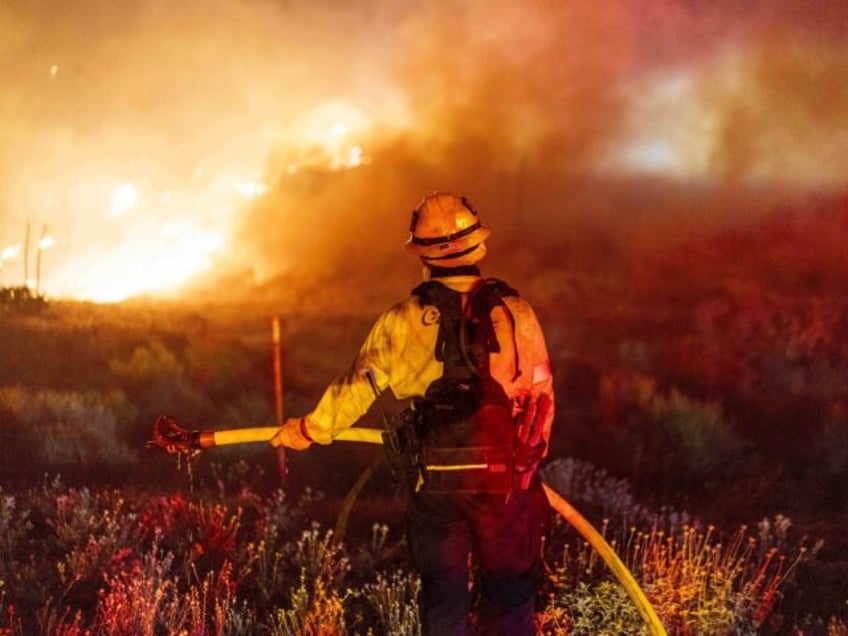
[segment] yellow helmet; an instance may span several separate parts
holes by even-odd
[[[418,256],[428,265],[444,267],[453,267],[475,263],[482,259],[486,252],[484,241],[490,235],[490,229],[481,223],[477,212],[466,198],[443,192],[437,192],[425,197],[412,214],[410,225],[410,235],[406,243],[406,250]]]

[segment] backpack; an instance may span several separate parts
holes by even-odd
[[[434,355],[444,366],[443,375],[429,385],[423,397],[416,404],[416,433],[420,446],[420,465],[424,489],[430,492],[509,493],[513,487],[513,446],[515,438],[511,401],[502,387],[489,373],[489,354],[501,350],[490,315],[496,307],[503,307],[511,324],[514,344],[514,320],[505,303],[505,298],[519,294],[499,279],[483,279],[471,292],[463,309],[461,294],[436,281],[424,282],[413,290],[421,304],[437,307],[440,315],[439,328]],[[516,377],[520,373],[515,346],[516,356]]]

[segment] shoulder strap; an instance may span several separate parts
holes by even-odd
[[[437,359],[445,364],[445,372],[460,367],[466,366],[461,354],[461,339],[460,331],[462,327],[463,315],[461,294],[437,281],[428,281],[418,285],[411,293],[419,297],[420,304],[435,306],[439,312],[439,330],[434,354]]]
[[[437,359],[451,366],[460,365],[470,367],[476,374],[481,370],[468,359],[468,343],[465,339],[469,337],[466,323],[472,323],[474,331],[473,340],[486,348],[486,352],[499,352],[500,348],[491,318],[491,313],[495,307],[503,307],[510,322],[515,358],[515,373],[513,380],[521,375],[515,331],[515,320],[504,300],[507,297],[518,297],[518,292],[503,281],[495,278],[482,279],[471,291],[464,311],[460,293],[435,280],[420,283],[411,293],[418,296],[421,304],[434,306],[440,311],[439,334],[435,354]]]
[[[504,281],[494,278],[488,278],[481,281],[479,285],[473,290],[469,300],[470,311],[473,315],[486,317],[481,323],[485,331],[484,335],[489,351],[496,352],[500,351],[500,346],[497,339],[491,317],[491,312],[497,307],[502,307],[510,323],[515,359],[515,371],[513,381],[521,375],[521,371],[515,329],[515,318],[503,299],[510,297],[519,297],[518,292]]]

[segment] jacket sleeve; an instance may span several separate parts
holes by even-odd
[[[391,367],[392,343],[392,325],[394,312],[389,311],[378,318],[362,345],[350,367],[327,387],[314,410],[306,416],[306,430],[314,441],[321,444],[330,444],[338,432],[351,426],[366,413],[377,397],[368,377],[368,371],[372,373],[379,391],[386,388]]]

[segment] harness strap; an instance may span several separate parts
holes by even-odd
[[[478,366],[484,362],[487,368],[488,360],[475,362],[469,358],[467,336],[465,325],[467,320],[477,318],[484,329],[483,341],[489,353],[501,351],[490,316],[493,308],[502,307],[510,323],[514,356],[514,381],[522,374],[517,343],[515,318],[503,299],[507,297],[518,297],[518,292],[503,281],[495,278],[482,279],[471,291],[465,310],[463,312],[460,292],[456,292],[437,280],[432,280],[419,284],[411,293],[418,296],[422,304],[437,306],[442,317],[439,326],[439,333],[436,349],[436,359],[446,363],[455,363],[459,361],[445,361],[445,350],[456,344],[463,357],[462,362],[478,374],[481,370]],[[453,342],[455,336],[450,329],[451,319],[460,321],[459,342]]]
[[[499,279],[485,279],[472,291],[468,304],[472,315],[485,315],[488,319],[484,321],[487,331],[487,345],[490,351],[499,352],[500,348],[494,329],[494,325],[489,317],[494,308],[502,307],[509,321],[514,354],[514,368],[515,372],[512,378],[513,383],[521,375],[520,360],[517,342],[515,318],[503,299],[509,296],[518,297],[518,292]]]

